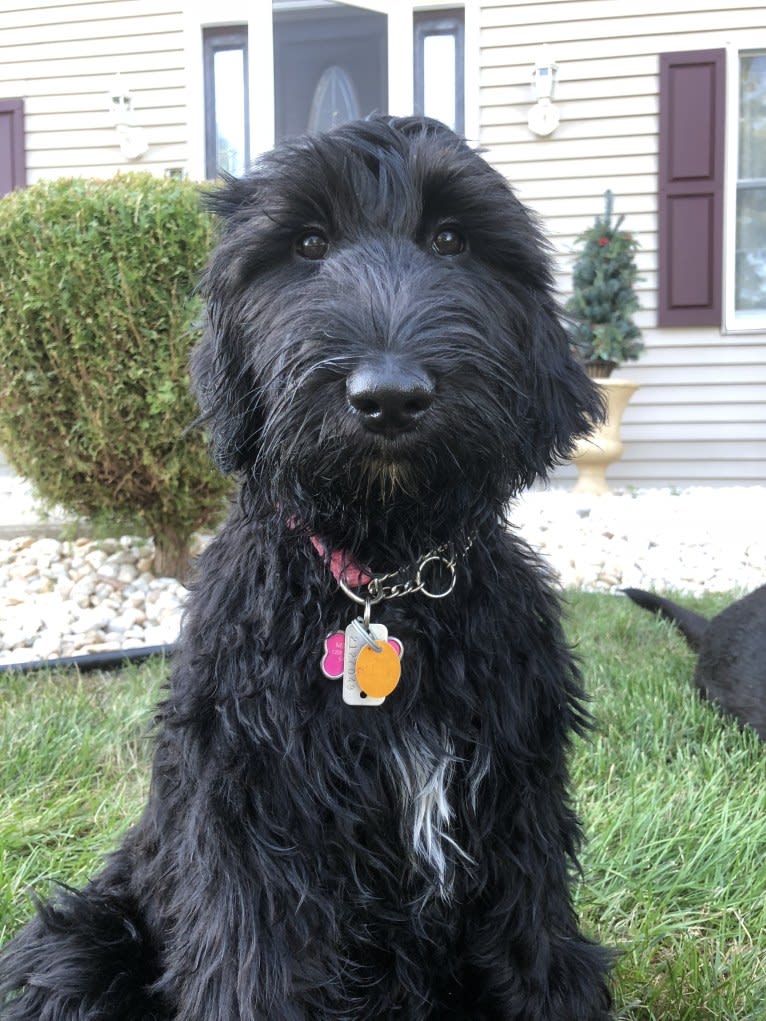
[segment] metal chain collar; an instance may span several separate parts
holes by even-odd
[[[373,576],[366,586],[367,591],[365,595],[361,595],[349,587],[341,576],[338,580],[341,589],[352,601],[365,606],[368,615],[370,606],[386,599],[398,598],[419,592],[431,599],[440,599],[449,595],[454,589],[456,582],[456,569],[458,554],[453,552],[450,556],[450,545],[446,544],[423,556],[414,566],[414,574],[412,569],[402,569],[386,574]],[[433,591],[427,587],[427,582],[424,578],[424,570],[430,565],[440,564],[442,568],[448,572],[448,583],[443,591]],[[385,583],[401,576],[406,571],[411,577],[389,585]],[[459,556],[465,556],[471,548],[473,541],[471,536]]]

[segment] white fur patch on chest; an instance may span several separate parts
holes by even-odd
[[[445,899],[451,898],[455,866],[460,861],[469,867],[473,859],[457,842],[451,832],[454,816],[451,798],[455,796],[453,782],[457,760],[451,741],[443,732],[438,743],[424,739],[419,740],[417,734],[406,735],[391,751],[392,757],[391,773],[401,793],[402,811],[400,822],[402,840],[410,851],[413,863],[432,877],[439,896]],[[470,797],[476,797],[474,788]]]

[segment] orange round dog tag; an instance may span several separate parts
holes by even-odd
[[[371,697],[384,697],[391,693],[397,686],[401,675],[401,668],[399,658],[394,648],[385,641],[376,641],[377,650],[367,645],[360,650],[355,666],[356,679],[360,689]]]

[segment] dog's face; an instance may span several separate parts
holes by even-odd
[[[395,506],[410,501],[442,517],[501,502],[567,455],[575,438],[588,431],[601,412],[598,394],[570,354],[552,295],[549,262],[537,226],[500,175],[449,130],[433,121],[380,117],[288,143],[260,159],[248,176],[228,182],[210,201],[221,217],[221,234],[202,286],[208,307],[206,332],[193,361],[193,376],[221,468],[253,475],[275,505],[306,513],[306,503],[330,516],[341,507]]]

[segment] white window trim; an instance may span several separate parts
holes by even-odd
[[[724,329],[727,334],[763,333],[766,329],[766,314],[757,316],[737,314],[735,307],[735,273],[736,215],[739,138],[739,88],[741,56],[756,52],[766,51],[766,32],[758,32],[749,36],[747,47],[729,42],[726,48],[726,137],[724,183],[724,250],[723,257],[724,287]]]
[[[185,47],[187,72],[188,146],[187,172],[192,179],[203,180],[205,175],[204,124],[204,83],[202,49],[202,28],[247,24],[248,28],[248,54],[250,78],[250,159],[273,147],[275,138],[272,4],[265,0],[190,0],[185,6]],[[351,5],[386,14],[388,18],[388,114],[401,115],[412,114],[414,95],[413,70],[413,11],[463,7],[465,24],[465,136],[472,145],[479,140],[479,6],[468,0],[355,0]]]
[[[187,92],[187,140],[188,150],[187,175],[195,180],[205,180],[205,107],[203,53],[203,28],[248,25],[248,37],[250,125],[250,158],[271,147],[274,136],[273,113],[273,65],[271,3],[242,0],[188,0],[185,6],[184,26]],[[270,138],[272,142],[264,144],[265,138]],[[260,106],[254,110],[256,100]]]

